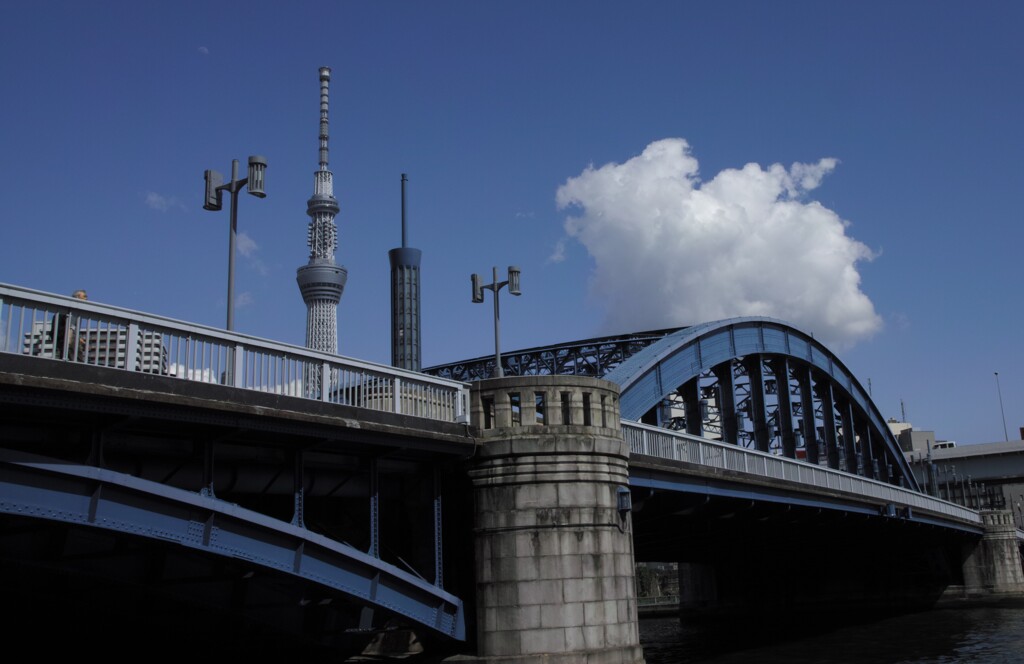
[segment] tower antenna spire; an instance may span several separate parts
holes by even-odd
[[[326,67],[322,67],[319,71],[320,77],[320,119],[319,142],[319,171],[328,171],[328,164],[329,150],[328,146],[329,138],[329,94],[330,68]]]
[[[307,243],[309,247],[309,262],[297,270],[297,283],[307,308],[306,346],[315,350],[337,354],[337,309],[347,278],[347,268],[335,264],[335,250],[337,246],[337,232],[334,219],[340,209],[333,192],[333,175],[328,167],[329,121],[328,117],[331,68],[322,66],[319,70],[320,92],[319,148],[319,168],[314,174],[314,193],[307,203],[307,213],[310,218],[307,233]],[[319,392],[319,384],[307,379],[307,389]]]

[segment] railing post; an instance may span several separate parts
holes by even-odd
[[[13,304],[10,309],[5,317],[4,314],[4,301],[2,296],[0,296],[0,323],[7,322],[6,327],[0,331],[0,338],[3,342],[0,346],[0,352],[14,352],[14,349],[11,344],[10,334],[11,324],[11,315],[13,311]]]
[[[396,414],[402,414],[401,401],[402,380],[396,375],[393,379],[393,398],[392,411]]]
[[[235,387],[244,387],[244,345],[238,344],[234,346],[233,356],[232,379],[231,385]]]
[[[321,366],[321,381],[320,379],[321,392],[320,399],[324,402],[330,402],[330,366],[328,362],[324,361]]]
[[[140,364],[138,354],[138,349],[140,329],[137,323],[132,322],[128,324],[127,337],[127,342],[125,362],[125,369],[129,371],[137,371]]]

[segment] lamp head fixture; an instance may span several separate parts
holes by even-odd
[[[265,173],[267,166],[267,161],[265,157],[261,156],[250,156],[248,159],[248,193],[259,198],[265,198],[266,194],[264,189],[265,179]]]

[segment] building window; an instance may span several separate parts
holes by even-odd
[[[571,419],[570,398],[570,392],[560,392],[561,400],[561,405],[562,423],[567,425],[572,423]]]
[[[583,426],[592,426],[591,405],[591,394],[586,392],[582,393],[583,415]]]
[[[535,400],[535,423],[542,425],[546,424],[545,412],[546,404],[545,393],[541,392],[537,392],[534,394]]]

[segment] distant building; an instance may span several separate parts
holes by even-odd
[[[886,423],[893,436],[897,438],[903,430],[911,429],[912,427],[911,423],[898,421],[894,418],[889,418]]]
[[[24,335],[22,350],[23,354],[59,358],[65,350],[57,346],[66,346],[69,360],[76,361],[92,365],[117,368],[129,368],[129,343],[128,330],[120,327],[79,329],[75,326],[68,327],[70,337],[65,344],[57,344],[53,319],[33,323],[31,331]],[[168,354],[161,334],[151,331],[141,331],[135,350],[133,370],[147,373],[168,374]]]
[[[954,495],[970,493],[970,484],[982,484],[986,493],[994,491],[1001,496],[1005,509],[1013,510],[1015,523],[1024,529],[1024,439],[989,443],[967,444],[952,448],[937,448],[932,454],[933,475],[938,493],[944,497],[949,494],[951,486]],[[925,481],[927,463],[920,459],[911,466],[919,481]]]
[[[893,434],[905,455],[927,455],[929,450],[956,448],[956,441],[937,440],[934,431],[920,430],[915,430],[910,422],[899,422],[891,417],[886,423]]]

